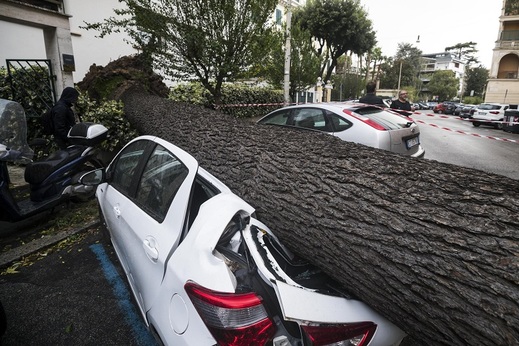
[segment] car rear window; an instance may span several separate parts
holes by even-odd
[[[408,118],[398,114],[378,108],[374,107],[364,107],[362,108],[357,108],[354,112],[363,116],[377,123],[383,127],[388,130],[392,130],[404,128],[409,127],[412,122]]]
[[[485,104],[481,104],[479,107],[479,109],[486,110],[498,110],[502,108],[503,107],[499,105]]]

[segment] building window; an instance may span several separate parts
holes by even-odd
[[[280,9],[276,9],[276,23],[277,25],[281,25],[282,15],[282,13]]]
[[[454,64],[455,68],[459,68],[460,64],[458,63],[456,63]]]

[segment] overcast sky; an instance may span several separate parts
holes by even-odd
[[[490,68],[492,59],[493,48],[498,37],[499,21],[503,4],[502,0],[396,0],[361,0],[377,34],[378,45],[385,56],[394,56],[400,43],[409,43],[419,48],[425,54],[444,52],[445,47],[453,46],[459,43],[476,42],[478,51],[476,55],[483,66]],[[416,43],[418,36],[420,36],[420,42]]]

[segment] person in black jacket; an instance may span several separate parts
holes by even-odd
[[[393,109],[409,111],[414,111],[415,109],[411,105],[408,100],[408,94],[406,90],[400,90],[398,95],[398,99],[392,101],[390,108]]]
[[[53,107],[52,110],[53,134],[54,140],[60,149],[65,149],[69,144],[67,136],[70,129],[76,122],[74,112],[72,109],[73,104],[78,100],[79,93],[74,87],[66,87],[63,91],[59,100]]]
[[[358,101],[361,103],[376,105],[382,107],[386,107],[381,97],[376,96],[375,92],[376,90],[376,83],[372,81],[371,81],[367,83],[366,88],[366,94]]]

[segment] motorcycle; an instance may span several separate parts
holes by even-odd
[[[96,146],[106,139],[108,132],[107,128],[100,124],[85,122],[78,123],[71,128],[68,135],[71,145],[65,149],[56,151],[43,160],[33,161],[34,153],[27,142],[27,128],[24,109],[19,103],[10,100],[0,99],[0,221],[11,222],[17,222],[51,209],[69,199],[80,201],[86,200],[94,195],[95,187],[82,185],[79,181],[82,175],[94,169],[103,167],[103,163],[98,158]],[[24,179],[28,184],[30,193],[26,196],[19,196],[11,190],[8,163],[26,164],[24,174]],[[46,141],[38,138],[34,143],[41,143]]]

